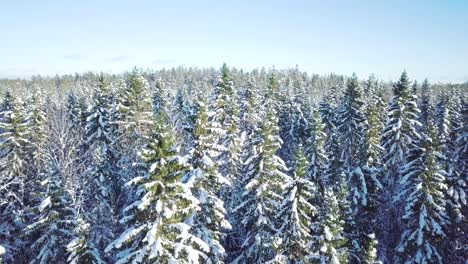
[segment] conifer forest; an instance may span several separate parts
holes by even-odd
[[[90,73],[0,80],[0,263],[75,264],[131,263],[136,264],[172,264],[329,263],[440,263],[463,264],[468,262],[467,184],[468,178],[468,83],[450,84],[416,81],[405,71],[394,81],[383,81],[373,76],[320,75],[303,72],[299,68],[242,70],[225,64],[218,68],[176,68],[153,71],[135,68],[123,74]]]

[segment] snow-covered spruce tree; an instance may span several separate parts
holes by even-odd
[[[324,131],[327,136],[325,143],[325,150],[328,152],[330,148],[332,137],[336,132],[336,115],[335,110],[336,106],[335,103],[336,103],[334,99],[336,91],[333,89],[330,95],[325,96],[319,104],[319,111],[322,121],[324,125]]]
[[[171,122],[173,123],[176,131],[180,140],[179,144],[182,148],[183,153],[188,152],[192,148],[193,124],[193,118],[196,116],[193,114],[193,110],[189,100],[188,99],[184,87],[178,87],[177,91],[173,105]]]
[[[28,184],[27,167],[28,156],[26,151],[29,144],[26,115],[21,101],[14,98],[11,94],[7,93],[2,103],[2,108],[0,124],[0,240],[2,244],[7,250],[3,260],[11,261],[15,258],[18,258],[23,246],[23,242],[20,236],[20,232],[26,223],[25,215],[28,204],[25,204],[26,186]]]
[[[31,97],[28,101],[28,105],[29,107],[27,115],[28,123],[28,133],[30,142],[28,152],[31,161],[30,165],[30,173],[36,177],[40,174],[43,166],[46,161],[46,157],[47,129],[47,115],[44,103],[45,99],[44,90],[36,86],[33,89]]]
[[[68,94],[66,106],[68,115],[68,119],[70,123],[71,128],[75,129],[84,134],[84,130],[86,125],[86,123],[88,104],[86,98],[83,94],[78,94],[73,90]]]
[[[247,162],[249,170],[246,176],[247,180],[242,198],[243,202],[235,210],[235,212],[242,212],[242,218],[241,223],[246,231],[246,237],[242,245],[243,251],[234,262],[261,263],[275,259],[275,254],[272,242],[278,223],[277,215],[282,199],[281,195],[283,186],[288,181],[289,176],[285,174],[286,168],[284,161],[275,154],[280,147],[282,142],[278,135],[279,129],[277,125],[277,120],[271,100],[267,94],[266,103],[267,114],[264,117],[259,133],[254,136],[255,148],[252,156]]]
[[[385,173],[382,179],[383,190],[382,199],[383,204],[379,208],[379,221],[380,225],[378,234],[380,259],[385,262],[393,262],[394,250],[398,241],[401,227],[398,217],[401,207],[400,203],[394,203],[394,197],[398,195],[401,189],[398,182],[400,177],[399,168],[406,163],[405,155],[408,150],[413,148],[414,144],[420,137],[417,131],[420,125],[417,119],[420,111],[417,106],[416,101],[416,96],[411,92],[409,79],[406,72],[403,72],[398,82],[393,85],[393,90],[394,96],[387,110],[387,121],[385,127],[382,132],[382,147],[386,150],[382,158]]]
[[[336,264],[343,263],[347,263],[348,255],[346,244],[347,242],[344,236],[344,227],[345,223],[342,217],[342,211],[336,194],[331,188],[327,188],[323,193],[323,203],[319,209],[319,227],[318,232],[314,237],[316,247],[315,250],[317,251],[312,259],[312,263],[322,263],[320,264],[331,263]]]
[[[166,90],[164,81],[162,79],[158,79],[155,84],[153,93],[152,98],[153,114],[156,115],[160,112],[162,112],[167,113],[167,109],[168,105],[167,106]]]
[[[54,153],[50,153],[50,158],[48,168],[48,174],[43,183],[46,187],[44,198],[41,203],[37,205],[35,209],[38,213],[38,218],[31,224],[26,227],[24,234],[37,237],[34,241],[31,247],[33,253],[30,257],[30,263],[63,263],[67,259],[66,254],[66,245],[71,239],[75,223],[74,218],[76,213],[72,205],[69,193],[65,189],[65,180],[61,174],[57,158]]]
[[[105,249],[107,253],[116,249],[117,263],[200,263],[207,257],[205,253],[209,251],[209,246],[190,232],[191,227],[185,223],[186,219],[199,209],[197,200],[192,194],[189,187],[180,181],[189,168],[186,158],[179,156],[175,146],[174,133],[166,123],[165,115],[160,113],[154,122],[153,134],[148,140],[146,148],[141,152],[141,159],[147,164],[148,170],[146,175],[134,178],[128,184],[137,185],[136,194],[137,200],[124,209],[124,216],[121,222],[127,225],[126,230]]]
[[[420,112],[418,120],[422,124],[421,128],[423,128],[427,127],[430,121],[433,120],[433,111],[434,111],[431,103],[430,92],[430,86],[429,82],[426,78],[421,86],[421,98],[419,104]]]
[[[368,166],[374,168],[381,167],[381,157],[384,151],[380,144],[381,140],[381,133],[384,127],[385,123],[385,111],[386,103],[384,98],[383,89],[380,87],[375,87],[373,86],[368,89],[368,100],[365,111],[366,113],[365,139],[364,148],[367,154],[366,161]]]
[[[438,159],[439,154],[437,149],[436,134],[433,124],[429,123],[426,134],[418,141],[417,145],[413,145],[407,155],[407,164],[400,170],[401,177],[399,182],[403,187],[403,192],[397,196],[404,200],[405,208],[402,218],[404,221],[404,230],[396,249],[398,256],[398,262],[411,263],[442,263],[441,243],[445,236],[444,229],[447,224],[447,215],[445,211],[446,202],[445,197],[445,192],[447,188],[444,175],[446,172],[441,169]]]
[[[341,159],[343,162],[344,170],[348,173],[361,164],[362,158],[362,146],[364,142],[364,135],[365,117],[363,111],[363,107],[364,103],[362,99],[361,89],[357,77],[354,73],[353,76],[347,81],[346,88],[342,101],[338,108],[337,121],[337,129],[339,133],[341,150]]]
[[[119,127],[127,138],[131,140],[138,138],[145,137],[149,132],[152,122],[152,115],[151,98],[149,94],[149,84],[138,69],[134,68],[129,74],[122,85],[120,92],[118,108],[118,119]]]
[[[305,94],[305,84],[300,71],[297,69],[292,70],[288,78],[285,79],[284,88],[279,91],[278,106],[278,114],[280,130],[280,135],[284,143],[278,153],[286,162],[288,164],[293,164],[296,149],[299,144],[304,144],[308,136],[307,131],[310,105]]]
[[[330,187],[337,191],[341,182],[345,179],[345,174],[343,170],[343,163],[340,158],[341,154],[341,150],[340,145],[338,140],[338,136],[335,129],[331,136],[329,134],[328,150],[326,150],[327,154],[327,160],[323,174],[322,178],[325,186],[323,187]]]
[[[153,115],[151,103],[151,98],[148,90],[149,86],[146,80],[138,69],[134,68],[132,72],[128,73],[125,79],[119,82],[118,95],[118,102],[112,118],[116,120],[117,128],[114,133],[116,138],[114,145],[114,149],[118,155],[117,165],[121,168],[119,171],[119,177],[122,182],[126,182],[135,177],[142,171],[132,165],[139,160],[137,150],[142,148],[145,144],[146,137],[149,135],[153,121],[152,116]]]
[[[276,235],[277,239],[276,244],[279,259],[286,259],[293,263],[308,263],[308,258],[310,246],[312,240],[311,229],[311,224],[316,216],[317,212],[317,208],[311,203],[316,197],[318,190],[314,183],[307,179],[309,163],[306,158],[302,146],[299,146],[295,159],[295,165],[293,177],[291,177],[283,194],[284,199],[278,214],[282,224],[278,230]]]
[[[313,182],[321,189],[319,190],[323,190],[326,184],[326,180],[323,175],[328,161],[327,153],[325,151],[325,145],[326,135],[324,131],[325,127],[321,120],[320,116],[318,111],[313,111],[309,118],[307,133],[309,136],[306,141],[305,153],[307,157],[309,163],[308,172],[306,178],[307,179]]]
[[[196,109],[197,115],[194,136],[194,147],[191,162],[192,168],[187,174],[184,181],[192,187],[192,191],[199,202],[200,210],[195,212],[192,216],[191,222],[191,232],[206,243],[209,247],[208,259],[204,262],[211,263],[223,263],[225,255],[225,250],[221,244],[221,240],[225,231],[232,227],[226,218],[226,212],[223,201],[217,196],[222,186],[230,183],[227,178],[223,177],[218,171],[217,164],[213,161],[219,154],[219,148],[216,141],[216,130],[211,127],[208,120],[207,107],[203,101],[199,99]]]
[[[347,175],[346,179],[347,183],[347,195],[343,194],[340,203],[346,216],[343,220],[346,220],[345,231],[345,236],[347,237],[349,250],[348,254],[350,263],[359,263],[363,261],[364,256],[364,245],[367,241],[369,231],[365,218],[361,218],[366,210],[367,203],[368,189],[369,185],[374,185],[372,177],[366,177],[365,168],[365,151],[363,148],[365,140],[365,117],[363,111],[364,103],[362,99],[361,88],[355,73],[347,82],[345,91],[341,103],[338,107],[337,122],[337,130],[339,134],[341,159],[343,172]]]
[[[241,89],[240,98],[240,128],[242,132],[246,132],[247,134],[251,134],[255,127],[261,119],[259,115],[258,116],[258,111],[261,111],[261,105],[259,104],[260,100],[260,92],[254,81],[252,77],[248,77],[246,82],[245,87],[242,91]]]
[[[240,97],[241,105],[241,149],[239,175],[232,182],[232,191],[233,191],[231,203],[232,208],[227,208],[229,218],[232,228],[223,242],[223,244],[228,254],[226,261],[237,258],[242,250],[242,244],[245,238],[245,227],[241,224],[244,213],[242,210],[233,210],[243,202],[244,187],[251,179],[251,166],[257,155],[257,146],[260,140],[259,133],[259,129],[258,125],[261,120],[263,109],[262,105],[259,104],[260,100],[259,90],[254,83],[253,78],[249,78],[245,88]]]
[[[106,263],[100,254],[99,250],[94,243],[93,239],[90,235],[90,224],[85,221],[84,218],[78,215],[76,219],[76,227],[73,234],[75,238],[67,245],[67,251],[69,255],[67,259],[67,263],[74,264],[104,264]]]
[[[459,122],[451,122],[451,125],[459,124],[459,128],[452,128],[452,133],[456,136],[451,157],[451,162],[449,165],[449,170],[447,176],[447,185],[448,189],[446,194],[447,204],[447,209],[450,222],[446,230],[447,237],[445,240],[445,249],[444,260],[453,263],[463,263],[468,258],[467,254],[468,250],[468,241],[467,237],[468,231],[468,206],[467,202],[468,184],[468,103],[462,99],[461,104],[461,110]],[[452,110],[452,118],[458,115],[457,112]]]
[[[433,121],[435,124],[437,132],[437,138],[440,145],[444,148],[448,146],[450,138],[450,125],[451,127],[450,120],[451,122],[450,115],[450,111],[448,103],[448,98],[446,94],[440,94],[436,106],[435,113]],[[445,150],[442,152],[445,154]]]
[[[93,103],[89,109],[85,131],[85,141],[88,148],[88,153],[91,159],[86,172],[89,185],[85,186],[86,190],[86,198],[87,204],[85,205],[87,216],[92,225],[90,231],[94,241],[93,241],[102,251],[105,246],[109,244],[113,236],[113,230],[116,221],[113,221],[117,213],[117,200],[120,193],[120,189],[121,183],[117,176],[116,155],[112,145],[115,139],[112,128],[111,109],[112,105],[109,85],[102,74],[99,77],[94,90]]]
[[[214,96],[212,108],[212,114],[210,120],[212,126],[217,129],[221,129],[226,130],[222,133],[219,133],[218,143],[224,148],[217,159],[217,161],[220,165],[219,170],[224,177],[231,181],[238,177],[239,171],[240,147],[239,118],[239,110],[237,104],[236,94],[230,71],[226,64],[223,64],[221,71],[221,76],[217,79],[217,84],[214,90]],[[223,191],[223,197],[227,204],[231,204],[232,197],[230,196],[232,190],[231,187]]]

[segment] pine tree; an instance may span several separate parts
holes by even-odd
[[[53,153],[51,153],[48,176],[42,183],[47,186],[44,198],[40,204],[35,208],[38,212],[38,218],[31,224],[27,226],[25,232],[29,235],[37,236],[32,246],[33,255],[30,263],[60,263],[66,261],[66,245],[71,238],[75,223],[74,219],[75,211],[72,206],[70,196],[65,189],[64,185],[64,181],[57,163],[58,161]]]
[[[138,199],[124,209],[125,217],[120,221],[127,224],[127,229],[105,249],[107,253],[114,249],[118,250],[116,263],[133,263],[157,261],[163,263],[170,262],[197,263],[207,258],[204,252],[210,251],[208,245],[190,233],[190,226],[184,221],[198,209],[198,201],[192,194],[188,185],[182,184],[181,179],[189,168],[186,158],[179,156],[175,148],[173,131],[167,126],[164,114],[159,114],[154,123],[153,135],[149,139],[146,147],[141,154],[141,158],[147,165],[148,170],[146,175],[137,177],[127,184],[137,185],[136,194]]]
[[[312,240],[311,229],[311,224],[316,216],[317,212],[317,208],[311,203],[316,197],[318,190],[314,183],[308,180],[307,177],[309,164],[301,146],[300,145],[295,158],[295,166],[293,176],[288,183],[285,191],[283,194],[284,199],[278,214],[282,224],[277,232],[279,253],[282,257],[293,263],[306,263],[309,252],[310,244]]]
[[[6,249],[4,260],[12,260],[22,249],[24,241],[20,238],[19,233],[27,222],[25,215],[28,204],[25,203],[26,191],[26,185],[29,185],[27,174],[27,165],[28,157],[26,151],[29,145],[29,139],[26,116],[24,112],[23,103],[7,93],[2,103],[3,112],[1,112],[0,129],[1,132],[0,137],[0,237],[2,244]]]
[[[393,203],[394,197],[398,195],[401,188],[398,183],[399,179],[399,168],[407,163],[405,156],[408,150],[413,148],[414,143],[421,137],[417,131],[421,124],[417,121],[419,110],[416,104],[416,96],[411,93],[409,80],[406,72],[403,72],[398,82],[394,84],[393,89],[394,96],[387,110],[387,120],[386,125],[382,132],[382,146],[386,151],[382,159],[385,173],[383,176],[382,183],[384,192],[382,198],[383,204],[379,209],[379,218],[381,225],[378,237],[382,261],[392,262],[394,254],[393,248],[395,248],[398,238],[400,224],[398,217],[402,205]]]
[[[428,134],[423,136],[419,141],[417,146],[413,146],[408,153],[407,159],[408,163],[400,171],[401,175],[400,182],[403,186],[403,192],[398,196],[405,200],[405,209],[402,217],[405,223],[405,228],[399,243],[396,248],[401,260],[406,263],[442,263],[442,253],[440,249],[441,240],[445,238],[444,229],[447,223],[447,215],[445,211],[445,207],[446,203],[444,195],[447,188],[444,175],[447,173],[441,169],[437,156],[441,155],[437,149],[436,134],[433,125],[429,123]]]
[[[219,148],[215,140],[216,131],[209,124],[206,106],[204,102],[199,100],[197,104],[197,116],[196,120],[193,155],[191,162],[192,168],[188,174],[186,181],[193,185],[192,189],[195,196],[199,201],[200,210],[195,212],[192,218],[192,233],[206,243],[209,247],[208,259],[212,263],[222,263],[226,253],[220,241],[224,235],[224,232],[232,227],[226,218],[226,212],[223,201],[218,197],[218,193],[223,185],[230,184],[229,180],[224,177],[218,172],[218,168],[214,160],[219,154]]]

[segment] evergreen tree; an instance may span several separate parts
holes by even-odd
[[[272,238],[278,225],[276,213],[279,209],[282,198],[281,199],[282,188],[289,178],[284,172],[286,168],[284,161],[275,154],[280,147],[282,142],[278,135],[279,129],[277,125],[277,120],[274,109],[270,98],[266,98],[266,103],[268,111],[261,126],[260,133],[256,135],[255,143],[254,155],[247,161],[249,170],[244,192],[242,196],[243,203],[234,210],[243,214],[241,223],[244,227],[246,231],[246,237],[242,245],[243,251],[236,261],[259,263],[272,260],[275,256],[272,244]]]
[[[44,165],[46,161],[46,150],[45,152],[47,141],[47,114],[45,108],[44,102],[45,98],[44,97],[43,90],[35,86],[31,97],[29,101],[29,107],[27,115],[28,123],[28,133],[30,142],[28,151],[30,156],[31,162],[30,167],[30,173],[36,176],[41,173],[41,169]]]
[[[153,93],[152,99],[153,111],[154,115],[156,115],[160,112],[161,112],[167,113],[167,102],[165,96],[165,83],[160,79],[159,78],[156,82]]]
[[[367,115],[367,122],[363,124],[361,122],[360,127],[357,131],[361,130],[363,134],[362,138],[356,131],[357,137],[362,139],[362,143],[354,146],[356,158],[354,160],[354,166],[348,174],[348,194],[343,203],[350,203],[350,213],[346,221],[345,232],[348,238],[349,252],[349,263],[374,263],[377,243],[374,233],[376,229],[376,212],[379,204],[378,200],[382,187],[379,179],[381,174],[380,161],[380,157],[382,150],[380,143],[380,132],[383,126],[382,121],[382,114],[384,111],[384,103],[375,84],[368,84],[367,87],[368,94]],[[360,111],[356,111],[355,117],[364,116]],[[359,124],[359,118],[356,118],[356,124]],[[347,88],[345,95],[350,94]]]
[[[330,142],[328,148],[327,162],[325,165],[323,176],[324,187],[331,187],[335,190],[338,190],[338,186],[345,178],[345,174],[343,170],[343,163],[340,158],[341,154],[341,150],[336,131],[329,137]]]
[[[76,227],[74,233],[75,238],[67,245],[67,250],[69,254],[67,262],[71,264],[104,264],[106,263],[101,256],[99,250],[95,245],[90,235],[90,225],[80,216],[78,216],[76,222]]]
[[[0,238],[3,246],[7,249],[3,260],[10,261],[21,251],[24,244],[20,236],[20,232],[24,227],[28,219],[25,218],[27,205],[25,198],[27,194],[25,185],[29,185],[27,171],[27,165],[28,157],[26,152],[29,145],[29,137],[26,117],[24,112],[23,103],[7,93],[2,103],[2,110],[0,124],[0,227]]]
[[[320,225],[316,239],[318,246],[318,251],[313,261],[315,263],[331,263],[335,264],[347,262],[348,254],[346,246],[346,239],[344,236],[344,227],[345,223],[341,217],[342,213],[341,208],[339,204],[339,200],[331,188],[327,188],[323,194],[323,203],[319,210],[319,221]]]
[[[66,107],[67,107],[68,119],[69,119],[71,128],[82,131],[84,130],[86,124],[87,112],[88,105],[87,104],[86,99],[83,95],[79,96],[72,90],[68,95]]]
[[[112,125],[111,112],[112,103],[109,85],[101,74],[95,87],[93,104],[89,111],[86,126],[86,143],[88,147],[88,153],[91,160],[87,171],[88,183],[86,194],[87,208],[89,212],[88,220],[92,221],[92,226],[90,231],[97,246],[102,250],[108,244],[113,236],[113,228],[115,224],[112,219],[117,215],[117,201],[120,191],[121,182],[117,177],[116,159],[117,155],[113,149],[114,137]]]
[[[146,136],[148,133],[152,123],[151,99],[149,93],[149,84],[140,71],[135,68],[129,73],[121,88],[118,109],[119,113],[118,122],[122,131],[129,140]]]
[[[421,87],[421,99],[419,105],[420,111],[421,111],[418,119],[421,123],[423,128],[427,127],[430,121],[433,120],[433,108],[431,103],[430,94],[430,85],[427,79],[425,79]]]
[[[214,92],[214,97],[211,121],[213,127],[219,130],[223,130],[225,131],[219,134],[218,143],[224,148],[221,152],[217,162],[220,162],[220,167],[219,169],[223,176],[232,181],[238,176],[239,172],[240,145],[239,132],[239,110],[237,106],[237,100],[230,71],[226,64],[223,64],[221,71],[221,75],[218,79]],[[231,201],[232,197],[227,197],[226,194],[231,193],[230,190],[225,192],[226,199]]]
[[[188,186],[181,182],[181,178],[189,168],[186,158],[179,156],[175,148],[174,136],[167,124],[163,114],[159,114],[155,121],[154,133],[149,139],[146,147],[141,154],[141,158],[147,165],[148,170],[146,175],[135,178],[128,183],[137,185],[136,194],[138,199],[124,209],[125,215],[121,222],[126,223],[128,227],[121,235],[106,248],[106,253],[114,249],[118,250],[116,263],[136,263],[157,261],[162,263],[171,262],[197,263],[207,258],[204,252],[209,252],[209,246],[204,242],[190,233],[190,226],[184,221],[198,209],[198,201],[192,194]]]
[[[113,146],[115,146],[113,150],[116,157],[116,165],[118,169],[117,178],[119,182],[124,183],[129,181],[135,177],[145,173],[145,169],[134,165],[139,163],[138,150],[145,146],[146,139],[150,133],[153,121],[152,114],[151,98],[149,94],[149,86],[147,81],[139,70],[135,68],[131,72],[126,75],[126,78],[118,83],[118,89],[117,102],[113,114],[113,120],[116,125],[113,129],[115,138]],[[134,199],[127,196],[133,194],[128,188],[121,187],[122,197],[120,197],[119,202],[128,202]],[[110,179],[113,176],[109,175]]]
[[[325,149],[325,145],[326,135],[324,132],[325,127],[321,120],[320,116],[318,111],[313,111],[310,118],[309,122],[308,131],[309,137],[306,141],[306,148],[305,152],[310,165],[308,169],[307,179],[315,183],[323,190],[327,182],[323,175],[328,162],[328,158]]]
[[[361,97],[361,89],[356,75],[355,74],[347,81],[347,85],[342,102],[338,110],[337,123],[339,124],[337,128],[340,135],[341,150],[341,158],[346,171],[351,171],[357,166],[361,164],[362,158],[362,153],[361,149],[364,142],[364,130],[365,118],[362,110],[364,103]]]
[[[25,231],[27,235],[38,236],[32,245],[33,256],[31,256],[31,263],[60,263],[66,261],[66,245],[71,238],[75,223],[74,219],[75,211],[72,206],[69,193],[65,189],[64,180],[57,163],[57,157],[52,152],[49,167],[48,177],[42,183],[47,186],[44,198],[40,204],[35,208],[38,212],[38,218],[31,224],[27,226]]]
[[[312,239],[311,228],[311,224],[316,216],[317,212],[317,208],[311,203],[316,197],[317,193],[317,188],[314,183],[308,180],[307,177],[309,164],[301,146],[299,146],[295,160],[295,167],[293,176],[288,183],[285,191],[283,194],[284,200],[278,213],[282,223],[277,232],[279,253],[284,258],[293,263],[306,263],[309,261],[305,257],[309,255],[309,250]]]
[[[208,121],[208,116],[206,106],[203,101],[199,100],[197,110],[197,114],[195,130],[195,145],[191,162],[192,168],[188,175],[187,181],[193,185],[193,192],[199,201],[200,211],[195,212],[193,216],[192,233],[206,243],[210,249],[208,255],[210,263],[222,263],[225,255],[225,250],[220,242],[224,231],[230,229],[231,225],[226,218],[226,212],[223,201],[217,195],[222,186],[230,183],[227,179],[220,174],[214,160],[219,154],[219,148],[215,140],[216,130],[211,127]]]
[[[234,209],[243,203],[244,186],[251,180],[251,166],[257,155],[257,147],[261,137],[258,137],[259,129],[258,125],[261,120],[263,109],[260,103],[260,97],[258,89],[253,83],[253,79],[249,79],[245,90],[241,96],[241,127],[242,131],[240,144],[241,150],[239,176],[234,179],[232,183],[233,198],[228,206],[228,211],[229,221],[232,226],[231,231],[225,239],[224,244],[228,252],[228,261],[240,255],[242,248],[242,244],[245,238],[246,230],[241,222],[244,216],[243,209],[238,210]]]
[[[378,88],[371,87],[369,90],[369,100],[366,107],[366,116],[365,139],[364,148],[367,154],[366,161],[369,166],[375,168],[380,167],[381,163],[381,158],[384,151],[380,144],[381,138],[381,133],[384,127],[385,115],[385,109],[386,103],[384,99],[383,90]]]
[[[467,237],[468,231],[468,204],[467,204],[468,180],[468,105],[465,100],[461,100],[462,109],[459,121],[459,128],[452,128],[452,132],[455,137],[453,149],[450,156],[451,160],[447,177],[447,191],[446,195],[447,203],[447,210],[450,222],[446,230],[447,237],[445,240],[445,248],[444,261],[448,261],[451,263],[463,263],[467,258],[468,246],[468,241]],[[452,116],[457,116],[456,111],[452,111]],[[458,123],[452,122],[452,126]]]
[[[186,95],[184,87],[180,87],[177,91],[173,108],[172,113],[172,118],[171,122],[174,123],[175,128],[179,138],[182,139],[178,142],[182,149],[182,153],[187,153],[193,148],[192,144],[193,140],[193,132],[195,115],[193,112],[192,106]]]
[[[406,263],[442,263],[442,253],[440,249],[441,240],[445,238],[444,229],[447,223],[447,215],[445,211],[445,207],[446,203],[444,194],[447,189],[444,175],[447,173],[441,169],[437,156],[440,154],[437,149],[436,134],[433,125],[429,123],[428,131],[428,135],[420,139],[418,145],[412,147],[408,154],[407,159],[408,163],[400,171],[401,175],[400,184],[404,185],[403,192],[397,197],[402,197],[405,202],[404,213],[402,217],[405,223],[405,228],[399,243],[396,248],[399,255],[400,259]]]
[[[336,115],[335,110],[336,106],[335,104],[336,99],[333,98],[336,96],[336,90],[332,90],[331,93],[323,98],[319,105],[319,109],[320,115],[322,119],[322,123],[324,124],[324,131],[327,136],[325,143],[325,151],[329,151],[332,140],[332,136],[336,133]]]
[[[413,148],[415,143],[420,137],[417,131],[421,124],[416,120],[420,112],[416,104],[416,96],[411,93],[409,80],[406,72],[403,72],[398,82],[394,84],[393,89],[394,96],[387,110],[387,120],[386,125],[382,132],[382,146],[386,151],[382,159],[385,173],[383,176],[382,183],[384,192],[382,197],[383,203],[379,210],[379,218],[381,225],[378,239],[382,255],[381,260],[392,262],[394,254],[393,248],[395,248],[398,238],[400,226],[398,216],[401,209],[401,205],[393,202],[395,197],[400,193],[399,178],[399,168],[406,163],[405,155],[408,150]]]

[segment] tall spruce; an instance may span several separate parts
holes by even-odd
[[[245,186],[245,190],[242,196],[243,202],[236,209],[236,211],[241,211],[243,215],[241,222],[246,231],[246,236],[242,246],[243,249],[241,255],[235,260],[238,262],[253,262],[255,263],[269,261],[274,259],[276,255],[272,244],[276,229],[278,225],[276,212],[280,209],[282,188],[290,177],[284,173],[287,169],[283,160],[276,155],[276,153],[280,147],[282,142],[278,135],[279,131],[277,123],[278,122],[273,105],[272,98],[267,95],[265,102],[267,111],[264,117],[259,133],[255,135],[255,144],[254,155],[247,161],[249,168],[247,175],[248,180]],[[270,81],[270,85],[276,83],[273,77]]]
[[[23,102],[13,97],[11,94],[7,93],[2,103],[2,108],[0,124],[0,237],[2,245],[6,248],[6,252],[3,258],[6,261],[11,261],[23,251],[24,242],[20,233],[27,223],[26,215],[28,204],[26,204],[26,199],[27,193],[26,186],[30,186],[27,171],[27,164],[28,160],[27,149],[29,145],[29,137],[26,117]]]
[[[308,257],[311,243],[312,243],[312,231],[311,224],[317,216],[318,210],[313,202],[318,194],[318,188],[313,182],[307,179],[309,164],[303,150],[302,146],[299,146],[295,158],[295,165],[293,175],[290,179],[283,194],[284,199],[281,206],[281,210],[278,213],[282,223],[277,232],[277,236],[278,240],[276,242],[280,257],[294,263],[305,263],[309,261]]]
[[[393,85],[393,90],[394,96],[391,101],[387,110],[387,121],[385,127],[382,132],[382,147],[387,150],[382,158],[385,173],[382,178],[382,183],[384,192],[382,197],[383,203],[379,210],[380,231],[378,235],[380,253],[380,257],[383,261],[394,262],[394,249],[399,238],[401,225],[398,216],[402,209],[401,203],[394,202],[394,198],[400,193],[401,189],[399,182],[399,168],[407,163],[406,153],[414,147],[415,142],[421,138],[418,132],[420,123],[417,119],[420,111],[416,103],[416,95],[412,94],[410,87],[410,82],[406,72],[403,72],[398,82]]]
[[[221,243],[225,231],[229,230],[231,226],[227,219],[226,212],[223,201],[217,196],[223,185],[230,184],[229,180],[221,175],[218,170],[218,167],[214,160],[219,154],[219,148],[216,141],[216,129],[210,126],[208,119],[207,107],[203,101],[199,100],[197,104],[197,114],[196,123],[194,131],[194,147],[191,162],[192,167],[186,176],[185,181],[192,186],[192,192],[199,202],[200,210],[193,213],[191,221],[191,232],[197,237],[205,242],[209,247],[208,258],[207,262],[214,263],[224,263],[224,259],[226,254],[225,250]]]
[[[62,263],[66,261],[66,246],[71,239],[75,224],[74,217],[76,213],[73,207],[70,195],[65,188],[65,180],[60,170],[60,161],[54,153],[48,155],[51,155],[48,167],[49,171],[47,176],[43,183],[46,187],[42,202],[35,207],[38,213],[38,218],[31,224],[26,227],[25,234],[37,237],[31,246],[33,255],[30,258],[30,263]]]
[[[209,246],[191,233],[191,226],[184,222],[198,209],[198,201],[192,194],[188,185],[182,183],[181,179],[189,168],[186,157],[179,156],[175,146],[175,141],[172,129],[166,124],[167,120],[161,112],[156,118],[152,135],[148,140],[146,148],[141,152],[141,158],[147,165],[147,174],[143,176],[137,176],[128,183],[137,187],[135,192],[136,200],[124,209],[125,216],[120,221],[128,226],[119,237],[106,247],[106,252],[116,251],[117,263],[132,263],[157,261],[163,263],[175,263],[179,262],[196,263],[203,261],[207,257],[205,253],[209,251]]]
[[[404,211],[402,218],[404,221],[404,229],[396,249],[399,255],[399,261],[407,263],[442,263],[441,241],[446,237],[444,230],[448,222],[448,218],[445,209],[446,204],[445,195],[447,188],[445,181],[445,176],[446,172],[441,168],[438,156],[440,155],[437,144],[435,128],[430,122],[426,135],[419,139],[417,145],[413,145],[407,155],[407,161],[406,165],[402,167],[400,172],[401,176],[399,182],[403,187],[403,191],[398,197],[404,200]]]
[[[111,114],[112,106],[110,86],[105,79],[105,77],[101,74],[98,79],[95,87],[92,105],[88,112],[85,130],[85,142],[88,147],[88,154],[90,158],[90,163],[87,170],[88,184],[86,187],[87,217],[92,223],[90,230],[93,241],[102,251],[111,240],[116,223],[115,219],[118,213],[117,200],[120,193],[121,180],[117,176],[117,155],[114,149],[113,145],[115,137],[112,125],[113,120]]]

